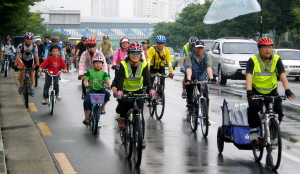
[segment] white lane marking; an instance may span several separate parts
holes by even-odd
[[[290,159],[296,162],[300,163],[300,158],[297,157],[287,153],[283,151],[282,150],[282,155],[285,157]]]
[[[71,80],[64,80],[62,77],[60,81],[63,82],[67,82]]]

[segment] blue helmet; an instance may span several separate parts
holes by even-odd
[[[156,38],[156,42],[162,43],[166,43],[166,37],[162,35],[158,35]]]

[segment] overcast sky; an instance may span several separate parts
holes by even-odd
[[[81,10],[81,15],[84,16],[91,16],[91,0],[44,0],[46,1],[42,1],[40,4],[51,8],[51,9],[55,10],[59,9],[59,7],[63,6],[64,8],[64,10]],[[121,0],[119,1],[120,7],[124,7],[128,6],[129,2],[133,0]],[[120,12],[120,16],[125,17],[130,17],[130,15],[126,13],[126,8],[123,8],[123,12],[121,9]]]

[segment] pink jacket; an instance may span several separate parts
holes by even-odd
[[[80,58],[79,65],[79,75],[85,75],[83,74],[87,72],[87,70],[95,68],[93,66],[93,60],[96,56],[102,58],[104,61],[102,68],[102,70],[103,70],[108,73],[108,66],[106,62],[106,60],[103,54],[103,53],[98,50],[97,49],[93,56],[94,57],[90,58],[90,55],[88,51],[84,51],[82,54]]]
[[[120,62],[124,60],[125,56],[128,55],[127,49],[126,51],[122,51],[122,49],[119,49],[115,51],[112,62],[116,62],[116,65],[119,66],[120,66]]]

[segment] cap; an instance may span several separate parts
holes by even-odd
[[[42,41],[40,40],[42,39],[39,38],[35,39],[35,41]]]
[[[140,43],[145,44],[149,44],[151,42],[148,40],[144,40]]]
[[[130,41],[126,38],[123,38],[120,43],[124,42],[128,42]]]
[[[197,42],[196,40],[195,47],[198,48],[204,48],[204,42],[200,40],[198,40]]]

